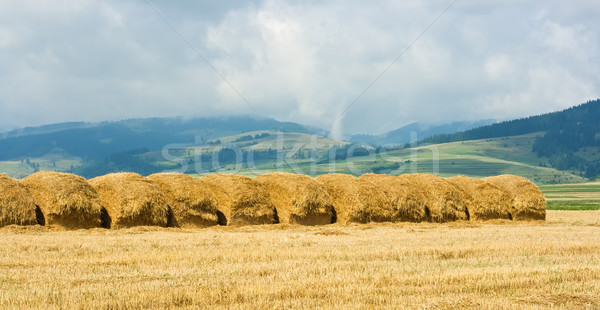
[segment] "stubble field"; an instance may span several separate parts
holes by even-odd
[[[335,225],[312,227],[281,225],[274,226],[218,227],[194,230],[151,228],[145,227],[117,230],[57,231],[42,227],[8,227],[0,229],[0,309],[27,308],[52,309],[243,308],[275,309],[298,308],[411,308],[544,309],[600,308],[600,211],[548,211],[547,222],[513,222],[509,221],[401,224]]]

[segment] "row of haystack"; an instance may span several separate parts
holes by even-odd
[[[507,175],[478,179],[461,176],[444,179],[434,175],[418,174],[397,176],[368,174],[358,177],[342,174],[328,174],[314,178],[304,175],[285,173],[270,173],[254,178],[236,175],[214,174],[198,178],[178,173],[162,173],[144,177],[134,173],[114,173],[88,180],[71,174],[55,172],[38,172],[19,181],[0,174],[0,226],[13,225],[49,225],[73,229],[77,228],[151,226],[174,227],[203,227],[215,225],[243,225],[288,223],[306,225],[323,225],[333,223],[406,222],[444,222],[462,220],[508,219],[513,220],[545,220],[545,200],[539,188],[525,178]]]

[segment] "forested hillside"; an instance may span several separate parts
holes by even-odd
[[[600,98],[562,111],[488,125],[458,133],[434,136],[423,140],[422,143],[434,144],[451,142],[512,136],[540,132],[531,150],[540,157],[548,157],[552,167],[562,170],[576,170],[588,178],[595,178],[600,172],[600,163],[597,150],[600,145]],[[590,150],[583,154],[581,150]]]

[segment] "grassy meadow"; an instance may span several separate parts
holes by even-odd
[[[238,167],[234,165],[224,165],[219,172],[233,172],[250,176],[254,176],[275,170],[286,172],[302,173],[312,175],[319,175],[333,172],[357,175],[377,170],[383,172],[392,174],[411,173],[434,173],[444,177],[459,175],[465,175],[478,178],[502,174],[513,174],[523,176],[538,184],[549,184],[580,183],[589,181],[579,175],[564,171],[560,171],[550,167],[546,159],[537,157],[531,150],[537,134],[449,143],[397,150],[378,154],[373,153],[368,156],[352,157],[345,160],[338,160],[334,162],[315,163],[307,159],[287,159],[279,163],[272,161],[263,162],[257,161],[253,167],[249,167],[245,164]],[[309,141],[304,141],[307,146]]]
[[[547,208],[550,210],[600,210],[600,183],[584,183],[582,184],[548,185],[539,186],[547,200]]]
[[[312,227],[277,225],[234,227],[216,227],[194,230],[143,227],[119,230],[102,230],[57,231],[42,227],[8,227],[0,229],[0,308],[77,309],[215,308],[220,309],[351,308],[471,309],[600,309],[600,211],[548,211],[547,222],[459,222],[443,224],[421,223],[376,224],[343,226],[335,225]]]
[[[502,174],[513,174],[523,176],[538,184],[559,184],[580,183],[589,181],[579,175],[565,171],[560,171],[550,167],[546,158],[539,158],[531,150],[537,134],[448,143],[396,150],[375,154],[375,149],[369,148],[370,155],[337,160],[329,162],[328,157],[330,148],[334,146],[343,146],[349,143],[301,133],[287,133],[279,134],[274,131],[256,131],[219,138],[220,143],[216,145],[197,146],[169,151],[169,155],[174,158],[165,158],[163,151],[153,151],[133,156],[140,162],[166,170],[179,169],[179,161],[189,162],[187,173],[198,176],[216,172],[255,176],[274,171],[302,173],[315,176],[333,172],[357,175],[370,172],[395,174],[408,173],[434,173],[444,177],[459,175],[465,175],[477,178]],[[286,156],[277,159],[271,158],[264,159],[258,158],[250,162],[237,163],[220,163],[215,167],[213,160],[197,161],[203,155],[211,155],[221,147],[234,144],[241,151],[261,151],[283,149]],[[55,149],[55,152],[29,159],[41,170],[68,171],[71,166],[77,167],[86,161]],[[20,161],[0,161],[0,171],[12,177],[21,178],[35,172],[34,168]],[[248,135],[253,136],[262,134],[270,135],[251,141],[234,142]],[[594,149],[587,150],[580,156],[592,158],[598,154]],[[309,150],[313,150],[319,159],[313,160],[308,157]],[[210,140],[213,144],[217,140]],[[300,152],[305,156],[298,156]]]
[[[588,180],[578,175],[548,167],[547,159],[537,157],[531,150],[537,134],[528,134],[519,136],[448,143],[419,147],[391,152],[385,155],[386,160],[390,161],[405,162],[406,166],[400,167],[399,171],[393,172],[409,172],[436,173],[443,177],[447,177],[461,174],[477,178],[502,174],[513,174],[523,176],[538,184],[569,183],[580,183]]]

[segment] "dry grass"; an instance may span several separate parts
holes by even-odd
[[[511,215],[514,220],[545,220],[546,214],[546,201],[544,196],[540,189],[533,183],[524,177],[513,175],[499,175],[501,176],[496,176],[484,178],[483,180],[491,183],[509,192],[512,196],[512,202]]]
[[[270,196],[272,201],[276,208],[280,223],[293,223],[305,225],[323,225],[332,223],[335,219],[333,206],[330,196],[320,183],[311,177],[302,174],[273,172],[259,176],[254,179],[264,185]]]
[[[178,227],[203,227],[215,225],[219,223],[217,204],[215,196],[201,180],[185,174],[179,173],[158,173],[146,177],[155,182],[161,189],[173,213],[173,226]]]
[[[390,175],[368,173],[360,176],[359,179],[368,181],[380,188],[383,194],[387,195],[394,209],[394,214],[391,219],[395,222],[401,222],[403,221],[414,222],[431,221],[429,211],[426,205],[425,197],[422,190],[404,178]]]
[[[271,224],[279,222],[275,207],[272,202],[269,193],[262,184],[248,177],[239,175],[227,174],[210,174],[200,178],[211,190],[217,199],[219,211],[224,215],[226,225],[250,225]]]
[[[442,309],[466,308],[475,309],[600,309],[600,211],[548,211],[547,221],[521,222],[498,220],[485,223],[455,222],[446,224],[416,223],[311,226],[279,225],[232,227],[215,226],[203,229],[188,230],[143,227],[118,230],[55,231],[41,226],[11,226],[0,229],[0,308],[69,309],[145,309],[149,308],[258,309],[314,308],[375,309],[379,308]]]
[[[101,203],[96,191],[84,178],[72,174],[47,171],[40,171],[29,176],[21,180],[21,183],[26,186],[44,215],[46,225],[54,225],[70,229],[85,228],[106,227],[110,226],[110,221],[105,209]]]
[[[32,195],[29,193],[28,189],[16,180],[9,177],[4,174],[0,174],[0,227],[10,225],[27,225],[44,224],[43,214],[39,219],[38,216],[42,211],[36,205]]]
[[[410,182],[423,191],[425,198],[425,203],[429,210],[432,222],[447,222],[459,220],[470,220],[467,207],[468,199],[463,192],[451,183],[435,175],[429,174],[405,174],[397,177],[408,182]]]
[[[357,178],[351,175],[334,173],[335,174],[327,174],[317,177],[317,181],[321,182],[331,197],[337,216],[337,221],[342,224],[353,223],[388,222],[393,220],[396,213],[392,204],[384,190],[370,182],[362,179]]]
[[[507,191],[493,184],[480,179],[463,176],[457,176],[445,179],[454,184],[461,189],[467,198],[470,217],[471,220],[511,219],[512,219],[511,209],[512,203],[512,195]]]
[[[172,217],[172,212],[160,188],[155,182],[145,178],[138,174],[132,173],[113,173],[91,179],[89,182],[96,190],[104,207],[105,207],[112,221],[112,227],[118,228],[122,227],[143,226],[170,226]]]

